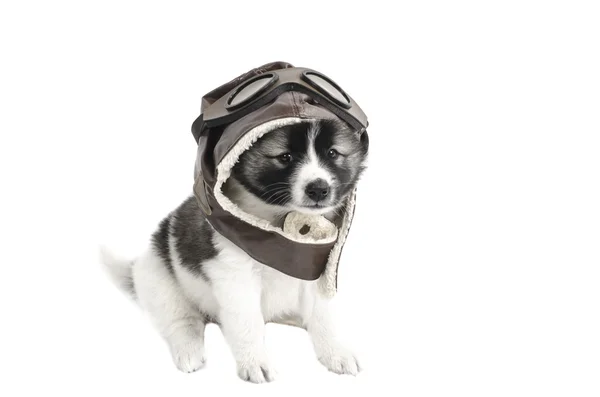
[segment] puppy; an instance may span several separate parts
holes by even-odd
[[[215,323],[219,325],[236,361],[240,379],[255,383],[272,381],[276,374],[267,356],[263,338],[265,322],[290,323],[306,329],[311,339],[318,360],[332,372],[355,375],[361,370],[357,358],[336,340],[327,301],[318,295],[316,282],[293,278],[255,261],[242,250],[214,230],[204,217],[194,197],[190,197],[162,220],[151,238],[148,250],[134,260],[120,260],[104,249],[103,261],[112,279],[144,309],[168,345],[175,365],[183,372],[194,372],[205,364],[204,331],[206,323]],[[365,169],[368,152],[367,143],[345,124],[324,120],[297,123],[269,132],[242,154],[223,190],[232,201],[245,211],[280,225],[291,210],[330,217],[342,208],[342,204],[355,187]]]

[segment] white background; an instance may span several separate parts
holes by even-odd
[[[322,395],[326,393],[417,396],[599,396],[600,390],[600,14],[592,1],[402,2],[214,2],[51,1],[3,1],[0,10],[0,160],[1,164],[0,395],[125,396],[227,395],[229,391],[253,395]],[[267,344],[281,376],[271,385],[249,385],[237,379],[234,363],[218,329],[209,326],[207,340],[208,367],[191,375],[179,373],[148,320],[107,281],[98,264],[97,245],[104,242],[125,253],[137,254],[160,219],[191,193],[195,145],[190,130],[204,93],[247,70],[274,60],[315,68],[331,76],[354,97],[370,117],[371,166],[362,183],[356,217],[341,266],[340,289],[335,304],[343,336],[361,358],[366,370],[356,378],[329,373],[317,362],[305,332],[284,326],[267,326]]]

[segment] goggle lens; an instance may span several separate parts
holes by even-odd
[[[227,105],[230,108],[234,108],[242,105],[252,99],[258,94],[268,87],[273,80],[274,80],[274,76],[271,74],[267,74],[269,75],[260,76],[243,85],[240,89],[233,93],[229,99]]]
[[[333,99],[339,104],[345,107],[350,107],[350,101],[340,88],[334,85],[334,83],[328,80],[322,76],[313,72],[306,72],[304,75],[311,85],[318,89],[329,97]]]

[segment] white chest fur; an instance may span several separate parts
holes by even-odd
[[[199,305],[200,310],[213,317],[218,319],[220,308],[228,303],[223,302],[223,296],[236,300],[247,296],[249,300],[253,296],[260,297],[260,306],[265,322],[276,322],[281,321],[288,322],[300,317],[306,318],[314,301],[314,295],[316,291],[316,281],[305,281],[290,277],[278,271],[259,263],[230,241],[215,233],[213,242],[219,253],[215,258],[205,262],[202,266],[211,281],[208,282],[199,277],[190,275],[183,268],[178,267],[178,278],[187,295],[191,297]]]

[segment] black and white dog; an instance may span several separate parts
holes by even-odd
[[[208,322],[218,323],[237,363],[238,375],[245,380],[258,383],[274,380],[275,372],[266,354],[263,339],[265,323],[294,315],[311,338],[317,357],[324,366],[335,373],[356,375],[361,369],[356,357],[336,340],[327,302],[316,293],[316,283],[292,278],[257,262],[235,245],[213,230],[204,217],[192,195],[165,218],[152,236],[148,250],[134,260],[122,260],[103,249],[103,262],[113,280],[146,311],[169,347],[175,364],[183,372],[194,372],[205,363],[204,328]],[[327,216],[338,210],[345,197],[353,190],[366,167],[368,148],[356,133],[342,124],[331,121],[310,121],[282,127],[265,135],[240,157],[225,188],[229,197],[243,210],[274,223],[281,223],[284,216],[291,210]]]

